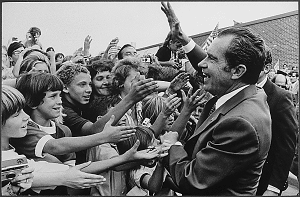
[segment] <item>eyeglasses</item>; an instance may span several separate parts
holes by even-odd
[[[19,55],[23,50],[19,51],[13,51],[14,56],[15,55]]]

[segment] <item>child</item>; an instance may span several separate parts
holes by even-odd
[[[150,167],[148,167],[139,165],[139,166],[132,168],[129,172],[129,179],[127,183],[131,189],[127,195],[136,195],[143,196],[151,194],[155,194],[161,190],[166,172],[162,164],[159,158],[155,167],[155,160],[152,160],[152,163],[148,162],[144,164]],[[158,143],[154,136],[152,129],[142,126],[137,126],[136,129],[136,134],[128,139],[124,141],[117,143],[118,149],[121,155],[127,150],[128,150],[133,146],[136,141],[141,141],[140,145],[139,150],[143,150],[160,149],[160,154],[161,152],[160,159],[168,154],[164,152],[170,148],[170,144],[166,141],[160,146],[158,146]]]
[[[2,194],[8,194],[13,195],[24,191],[30,187],[30,184],[21,184],[27,179],[32,179],[32,171],[34,175],[32,183],[32,188],[38,189],[45,188],[54,187],[59,185],[63,185],[74,188],[86,188],[100,184],[104,181],[102,176],[85,173],[80,170],[93,173],[98,173],[102,171],[124,163],[128,161],[143,159],[154,159],[157,155],[157,151],[148,152],[144,151],[136,151],[139,144],[137,141],[132,149],[131,149],[124,154],[106,161],[96,162],[90,163],[90,162],[69,168],[69,166],[61,164],[49,163],[44,161],[36,162],[29,160],[29,168],[22,171],[22,175],[17,176],[11,183],[17,182],[16,188],[9,186],[9,188],[2,185]],[[17,90],[11,87],[3,85],[2,90],[1,115],[2,119],[1,130],[1,141],[2,161],[18,156],[13,147],[9,143],[10,138],[20,138],[27,134],[27,125],[29,117],[23,110],[25,104],[25,100],[22,94]],[[32,167],[35,168],[34,173]]]
[[[63,83],[57,76],[46,73],[32,73],[22,76],[18,82],[16,88],[25,96],[26,104],[24,110],[31,118],[28,123],[28,132],[26,136],[22,138],[13,139],[11,142],[15,147],[18,153],[23,154],[30,158],[43,158],[46,153],[56,156],[54,158],[47,154],[45,159],[51,162],[62,162],[74,166],[75,164],[75,151],[83,150],[103,143],[112,142],[118,142],[119,140],[123,140],[134,134],[134,131],[132,127],[115,127],[107,126],[103,131],[96,134],[80,137],[72,137],[70,129],[66,126],[53,121],[56,118],[60,115],[62,103],[60,95],[63,88]]]

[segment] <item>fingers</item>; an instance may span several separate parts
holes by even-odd
[[[137,140],[131,149],[134,151],[138,151],[137,150],[140,144],[140,142],[141,141]]]

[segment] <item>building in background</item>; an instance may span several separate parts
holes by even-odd
[[[272,50],[273,66],[279,61],[279,68],[282,68],[283,64],[287,64],[290,70],[295,65],[298,69],[299,63],[299,32],[298,28],[299,24],[298,17],[298,10],[295,11],[286,13],[270,17],[249,22],[245,23],[234,23],[234,26],[250,28],[263,37],[267,44]],[[159,48],[163,44],[161,43],[137,49],[137,52],[142,55],[152,53],[150,54],[155,54]],[[200,47],[210,34],[211,31],[206,32],[190,36]],[[220,31],[226,28],[221,28]]]

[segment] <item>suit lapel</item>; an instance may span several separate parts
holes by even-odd
[[[195,137],[207,129],[210,125],[215,124],[216,121],[220,119],[220,117],[225,115],[227,113],[233,108],[237,106],[239,104],[246,99],[250,97],[257,92],[256,86],[255,85],[251,85],[239,92],[227,101],[209,116],[200,126],[189,139],[188,141],[193,138]]]

